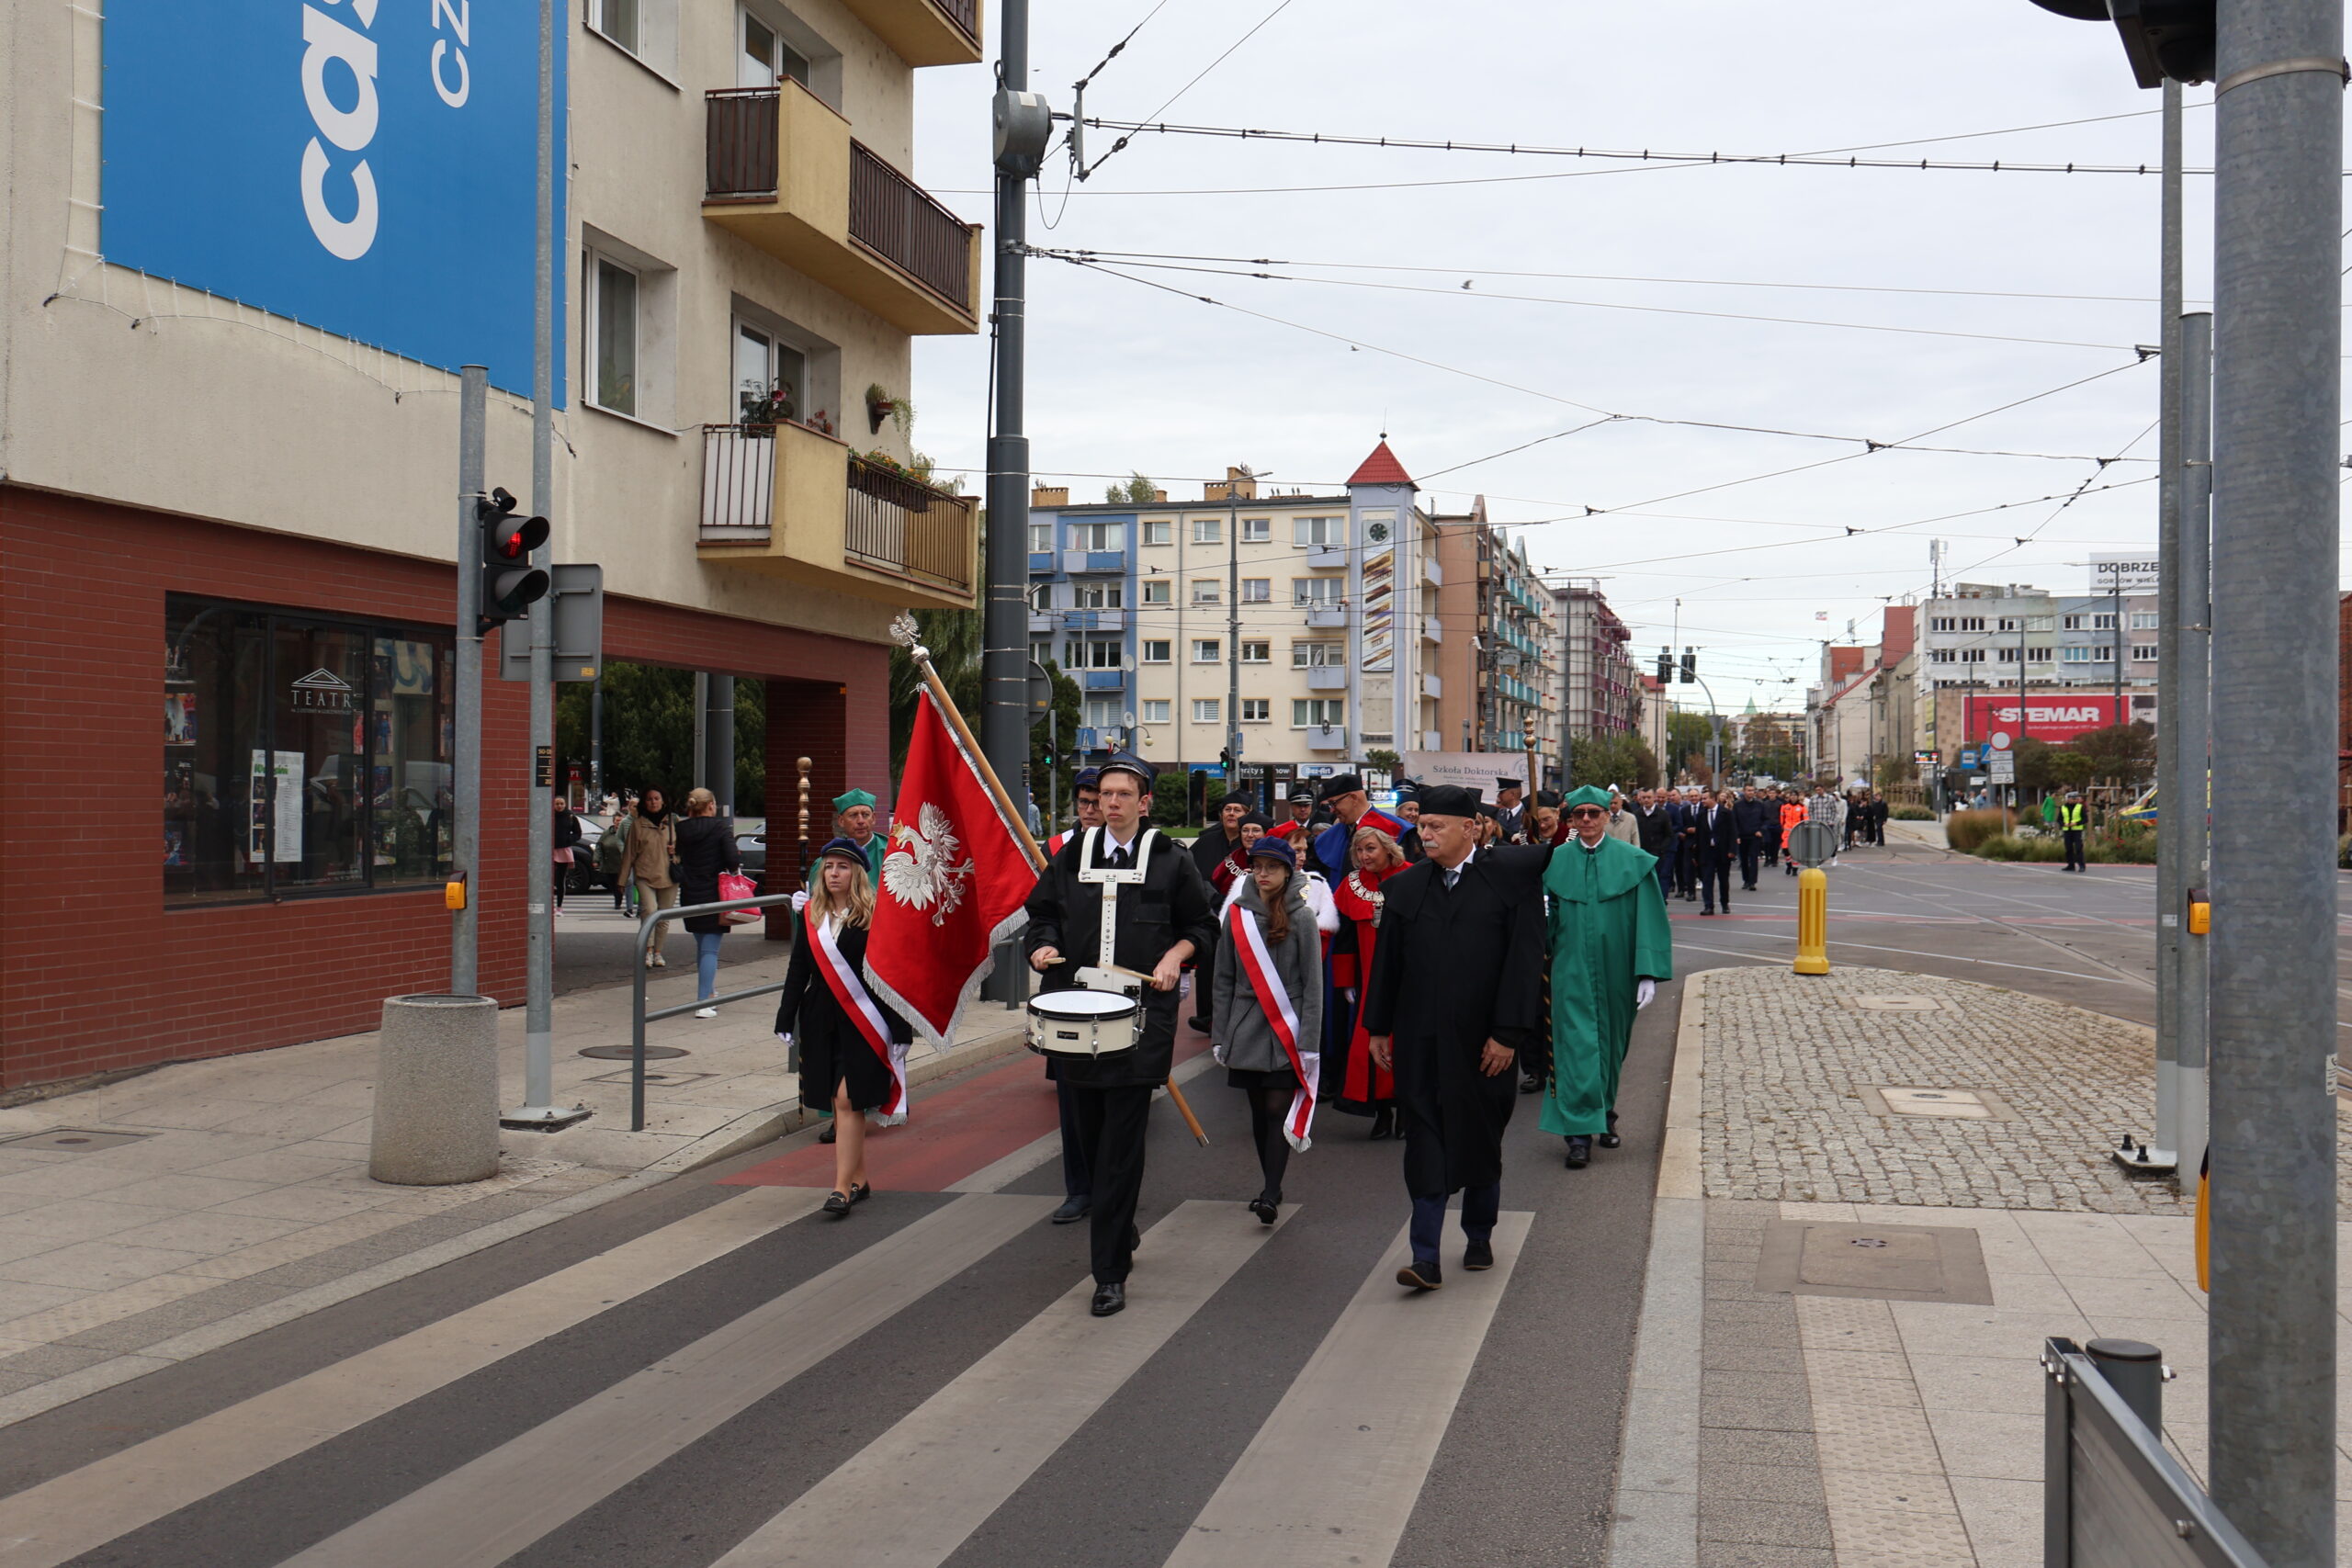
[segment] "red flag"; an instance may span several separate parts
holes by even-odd
[[[1023,906],[1036,883],[1036,872],[971,759],[963,751],[927,686],[922,688],[881,870],[865,963],[876,994],[926,1037],[951,1039],[958,1014],[992,967],[991,949],[1023,924]]]

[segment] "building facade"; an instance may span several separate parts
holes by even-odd
[[[1467,513],[1433,519],[1445,585],[1439,595],[1440,615],[1448,633],[1438,728],[1444,744],[1426,750],[1534,753],[1535,783],[1547,786],[1557,784],[1560,728],[1559,674],[1561,652],[1554,596],[1529,558],[1523,536],[1516,540],[1487,522],[1482,497]]]
[[[2016,733],[2060,743],[2087,730],[2156,717],[2158,602],[2154,594],[2054,594],[2025,585],[1960,583],[1948,595],[1921,606],[1920,677],[1934,694],[1933,712],[1919,728],[1921,749],[1937,750],[1949,765],[1960,748],[2000,733]]]
[[[740,7],[595,0],[563,14],[553,472],[548,494],[531,494],[531,17],[435,6],[306,14],[298,134],[281,157],[247,160],[239,105],[279,36],[240,11],[11,6],[0,14],[0,156],[13,175],[0,265],[0,1088],[371,1028],[384,995],[447,985],[453,661],[456,570],[474,569],[458,517],[458,364],[490,367],[486,474],[552,520],[554,559],[604,567],[605,657],[764,682],[770,777],[811,756],[815,793],[888,788],[888,622],[899,607],[974,603],[974,506],[919,479],[904,427],[912,336],[978,331],[979,234],[910,182],[913,70],[982,58],[975,0],[749,0]],[[474,874],[483,990],[521,999],[529,758],[524,685],[499,682],[492,637],[484,700],[482,856]]]
[[[1596,581],[1572,581],[1553,590],[1555,621],[1560,637],[1561,728],[1571,739],[1637,732],[1642,719],[1642,692],[1630,649],[1630,630],[1615,614]]]

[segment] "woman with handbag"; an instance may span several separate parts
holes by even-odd
[[[678,891],[673,870],[676,858],[674,820],[668,809],[665,793],[657,785],[644,788],[628,818],[628,838],[622,874],[634,892],[639,919],[656,910],[677,906]],[[658,939],[647,955],[647,967],[667,966]]]
[[[1290,1153],[1308,1147],[1318,1072],[1322,1018],[1321,934],[1299,877],[1295,852],[1287,840],[1261,837],[1252,847],[1248,877],[1226,910],[1214,973],[1212,1045],[1214,1058],[1228,1071],[1228,1084],[1247,1092],[1264,1186],[1249,1208],[1265,1225],[1275,1223]]]
[[[739,872],[741,863],[731,821],[718,816],[715,795],[707,788],[696,788],[687,795],[685,818],[677,824],[675,834],[679,891],[686,906],[718,902],[721,899],[720,879],[723,874]],[[698,985],[697,1000],[707,1004],[716,994],[719,945],[727,922],[722,915],[690,917],[684,923],[695,941]],[[712,1020],[718,1016],[716,1008],[705,1004],[694,1016]]]
[[[833,1113],[836,1182],[822,1208],[831,1215],[842,1216],[872,1192],[864,1164],[866,1119],[887,1127],[907,1120],[904,1057],[912,1032],[900,1018],[873,998],[865,962],[875,897],[863,851],[845,836],[828,842],[819,855],[819,881],[803,908],[775,1022],[779,1038],[798,1037],[803,1107],[830,1106]]]

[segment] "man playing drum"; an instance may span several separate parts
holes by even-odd
[[[1135,1224],[1142,1180],[1149,1104],[1170,1073],[1182,965],[1216,938],[1216,919],[1207,884],[1183,847],[1148,827],[1153,774],[1142,761],[1122,753],[1101,768],[1097,789],[1102,825],[1077,835],[1047,863],[1027,904],[1029,963],[1044,976],[1042,993],[1083,988],[1134,994],[1142,1005],[1138,1038],[1132,1047],[1098,1055],[1070,1055],[1059,1060],[1060,1079],[1071,1089],[1076,1128],[1091,1176],[1091,1233],[1094,1315],[1111,1315],[1125,1306],[1125,1286],[1139,1235]]]

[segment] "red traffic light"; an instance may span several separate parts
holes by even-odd
[[[548,542],[551,527],[546,518],[537,515],[525,518],[506,518],[492,526],[492,548],[506,561],[526,560],[532,553]]]

